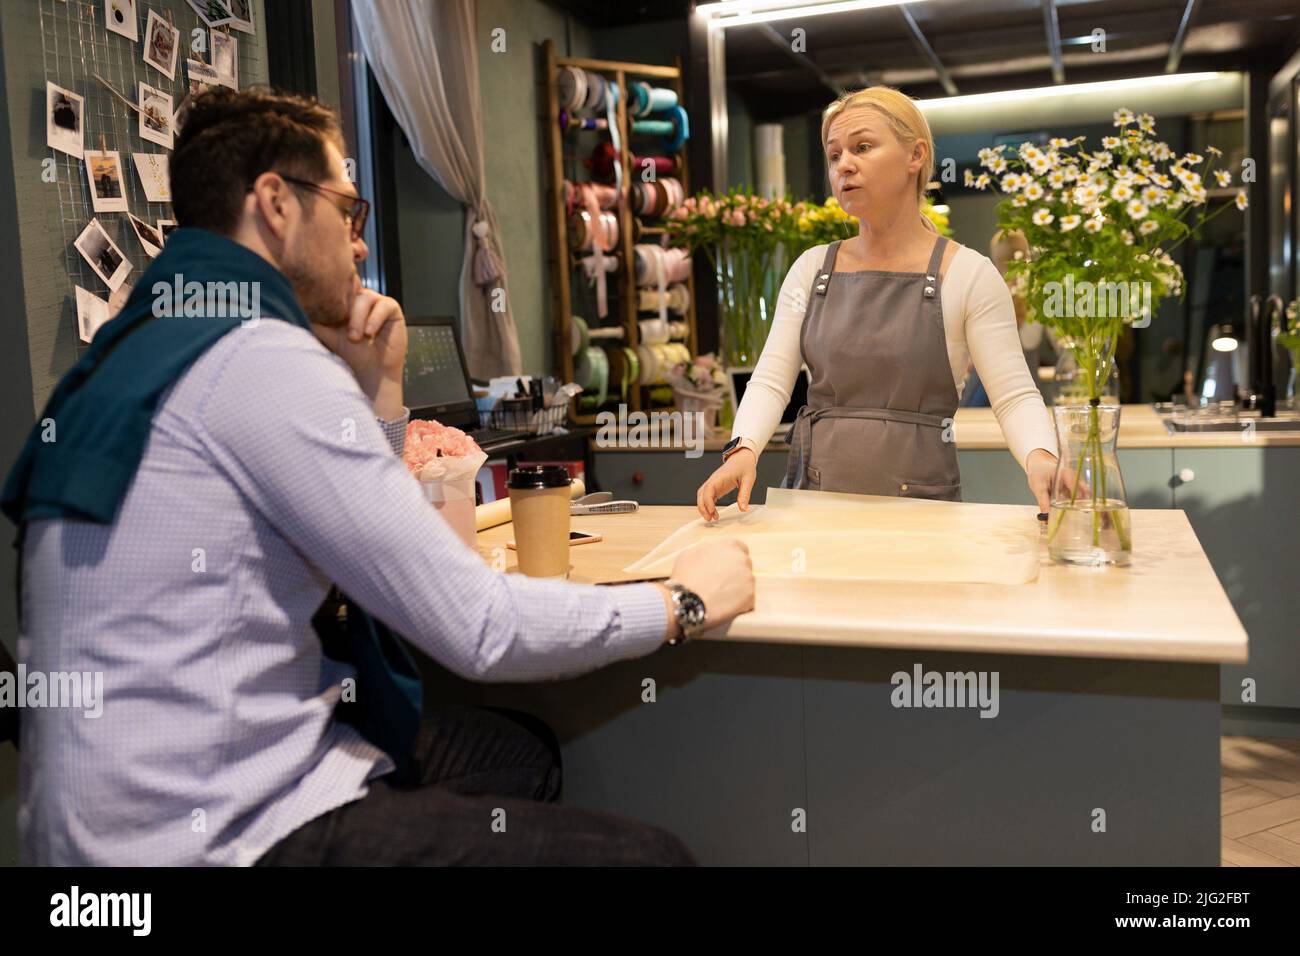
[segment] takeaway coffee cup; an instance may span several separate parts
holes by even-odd
[[[507,482],[519,570],[525,575],[545,578],[566,576],[569,568],[570,498],[570,478],[566,469],[559,466],[526,466],[511,470]]]

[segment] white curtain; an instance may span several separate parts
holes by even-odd
[[[484,379],[499,375],[518,375],[522,372],[517,332],[508,299],[506,270],[497,218],[486,196],[474,0],[353,0],[352,7],[367,61],[388,104],[422,168],[465,207],[464,257],[461,270],[459,297],[466,354],[471,376]]]

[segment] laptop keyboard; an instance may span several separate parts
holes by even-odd
[[[499,429],[488,428],[467,432],[480,446],[492,445],[514,440],[521,440],[527,437],[524,433]]]

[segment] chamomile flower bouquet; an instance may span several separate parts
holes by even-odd
[[[1099,398],[1110,376],[1117,341],[1125,322],[1144,328],[1164,297],[1184,294],[1184,276],[1169,252],[1231,206],[1244,211],[1248,202],[1245,189],[1238,190],[1235,201],[1206,216],[1209,181],[1220,187],[1232,186],[1232,172],[1214,168],[1222,152],[1211,145],[1205,152],[1179,155],[1156,137],[1154,117],[1122,108],[1112,114],[1117,133],[1103,138],[1098,151],[1085,148],[1085,137],[1051,139],[1045,149],[1027,141],[1015,149],[1005,144],[980,150],[981,173],[965,172],[965,185],[982,190],[992,187],[1007,196],[999,206],[999,228],[1023,232],[1030,247],[1029,258],[1018,258],[1007,270],[1008,280],[1024,295],[1035,319],[1069,342],[1087,383],[1085,398]]]
[[[1232,186],[1231,171],[1215,168],[1220,150],[1178,155],[1156,136],[1154,117],[1122,108],[1112,114],[1116,133],[1103,138],[1097,150],[1086,149],[1084,137],[1051,139],[1045,148],[1026,141],[1015,149],[1005,144],[980,151],[981,172],[965,171],[966,185],[982,190],[992,186],[1007,197],[998,206],[999,228],[1024,234],[1031,253],[1010,263],[1006,277],[1024,297],[1035,319],[1056,331],[1074,356],[1080,371],[1078,404],[1058,404],[1054,410],[1060,455],[1052,486],[1052,510],[1048,530],[1049,553],[1059,562],[1088,564],[1129,564],[1132,543],[1126,498],[1115,449],[1121,408],[1101,402],[1111,378],[1117,343],[1125,323],[1144,328],[1165,296],[1184,294],[1184,277],[1169,252],[1230,205],[1206,216],[1209,181],[1222,188]],[[1245,210],[1248,196],[1240,189],[1232,206]]]

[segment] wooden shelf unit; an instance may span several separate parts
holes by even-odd
[[[633,216],[629,206],[630,182],[641,173],[631,167],[631,124],[627,107],[628,80],[647,80],[676,91],[679,103],[685,103],[680,57],[670,66],[556,56],[553,40],[543,44],[540,117],[545,129],[547,176],[546,191],[550,222],[550,248],[547,262],[551,269],[555,370],[564,382],[574,381],[574,359],[571,350],[574,275],[580,271],[570,247],[564,194],[566,134],[560,129],[556,77],[559,67],[572,66],[600,74],[617,85],[620,93],[616,116],[622,147],[618,158],[623,170],[623,189],[618,208],[619,226],[617,296],[611,295],[611,314],[604,327],[608,327],[616,317],[624,332],[620,347],[636,348],[640,344],[638,298],[635,270]],[[689,274],[685,282],[690,297],[687,312],[676,319],[687,321],[688,335],[684,342],[693,357],[698,351],[694,279]],[[632,384],[628,389],[629,410],[650,409],[649,386]],[[684,194],[690,196],[688,142],[676,155]],[[595,424],[596,413],[580,413],[576,397],[569,413],[576,425]],[[662,226],[641,224],[641,242],[652,242],[665,232]],[[620,385],[611,375],[623,363],[611,363],[610,397],[621,395]],[[594,316],[583,316],[594,329],[598,318]],[[647,155],[659,155],[661,151],[643,148]]]

